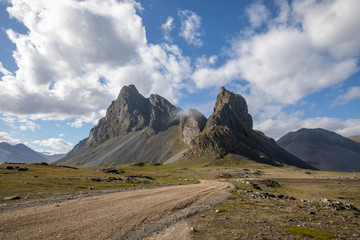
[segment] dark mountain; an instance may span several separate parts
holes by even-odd
[[[283,164],[292,165],[303,168],[313,168],[296,157],[280,148],[273,139],[266,136],[262,133],[252,129],[253,125],[251,116],[248,112],[247,104],[244,98],[240,95],[228,91],[223,87],[217,98],[213,113],[209,118],[203,131],[197,136],[190,141],[190,149],[185,153],[185,157],[190,158],[197,158],[203,155],[211,155],[217,158],[221,158],[230,153],[238,154],[259,162],[276,165]]]
[[[45,162],[49,161],[45,158],[39,153],[34,151],[28,147],[23,144],[18,144],[14,146],[4,142],[0,143],[0,163],[8,162],[23,163]]]
[[[275,141],[261,133],[252,129],[252,119],[248,112],[246,101],[242,97],[222,88],[215,105],[214,112],[208,120],[197,110],[191,109],[187,116],[183,110],[174,106],[165,99],[157,95],[152,95],[148,98],[143,97],[134,86],[130,85],[123,88],[116,101],[112,102],[107,111],[106,115],[90,132],[89,137],[81,141],[65,158],[57,162],[69,165],[78,165],[84,167],[92,167],[100,165],[113,165],[141,161],[156,162],[160,163],[173,161],[182,156],[187,159],[197,158],[201,156],[207,156],[220,158],[229,153],[239,154],[253,160],[274,165],[287,164],[305,168],[312,168],[294,156],[277,146]]]
[[[359,142],[360,144],[360,135],[357,135],[348,137],[350,139],[356,142]]]
[[[158,95],[152,95],[148,98],[143,97],[133,85],[123,87],[116,101],[113,101],[107,110],[106,116],[99,120],[98,124],[91,129],[89,136],[74,147],[65,158],[59,161],[64,164],[88,166],[106,165],[135,162],[137,161],[160,162],[164,162],[174,155],[184,151],[187,146],[181,139],[190,139],[201,126],[207,120],[202,114],[195,110],[190,111],[189,117],[187,117],[185,112],[179,108],[174,106],[164,98]],[[201,123],[197,123],[198,118]],[[185,132],[184,136],[181,131]]]
[[[290,132],[278,140],[277,143],[286,150],[290,152],[304,161],[321,170],[334,171],[342,171],[347,172],[356,171],[360,171],[360,144],[333,132],[322,129],[307,129],[303,128],[295,132]]]

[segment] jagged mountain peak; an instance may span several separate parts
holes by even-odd
[[[124,86],[115,102],[111,103],[104,118],[100,119],[98,124],[91,130],[88,139],[75,146],[74,150],[63,161],[72,161],[90,166],[96,166],[100,164],[119,163],[128,163],[134,161],[166,162],[176,156],[180,156],[184,153],[183,157],[192,159],[211,155],[217,158],[221,158],[230,153],[241,155],[257,161],[276,165],[282,163],[308,168],[309,166],[277,146],[273,140],[253,130],[252,118],[248,111],[247,103],[242,96],[227,90],[223,87],[217,97],[214,111],[208,119],[196,109],[190,109],[187,115],[182,109],[173,105],[166,99],[156,94],[152,94],[149,98],[145,98],[139,93],[134,85]]]
[[[236,132],[240,132],[247,135],[252,129],[253,125],[251,116],[248,112],[247,104],[244,98],[240,95],[227,90],[223,86],[220,92],[217,97],[213,113],[212,114],[207,122],[205,129],[209,129],[216,126],[225,126],[235,131]]]
[[[98,124],[91,130],[86,145],[92,147],[99,145],[109,139],[119,136],[123,136],[131,132],[135,132],[147,128],[147,134],[152,135],[164,130],[171,126],[180,122],[179,114],[182,110],[174,106],[164,98],[156,94],[152,94],[148,99],[142,96],[134,85],[129,85],[122,88],[117,99],[111,103],[104,118],[100,119]]]

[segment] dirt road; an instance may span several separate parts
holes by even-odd
[[[214,181],[201,181],[201,184],[175,186],[114,193],[97,196],[80,198],[59,203],[13,210],[9,209],[0,212],[0,239],[114,239],[142,239],[170,225],[187,216],[202,210],[210,205],[217,203],[229,195],[227,189],[231,186],[227,183]]]

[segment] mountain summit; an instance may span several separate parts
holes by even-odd
[[[161,163],[174,161],[182,156],[186,159],[192,159],[202,157],[221,158],[230,153],[241,155],[256,161],[275,165],[286,164],[306,168],[312,168],[294,156],[277,146],[274,140],[259,132],[253,130],[252,118],[248,111],[247,104],[244,98],[227,90],[223,86],[217,98],[213,113],[208,119],[196,109],[190,109],[188,115],[181,109],[174,106],[164,98],[158,95],[152,95],[148,98],[143,97],[133,84],[122,88],[116,101],[112,102],[108,109],[105,117],[99,120],[98,124],[92,128],[88,138],[80,141],[62,162],[71,165],[79,165],[90,167],[101,165],[108,165],[140,161],[157,162]]]
[[[112,138],[125,135],[131,132],[135,132],[147,128],[147,132],[152,135],[164,130],[173,125],[179,124],[181,115],[185,115],[181,109],[174,106],[164,98],[158,95],[153,94],[148,98],[143,97],[138,91],[134,85],[130,85],[122,88],[116,101],[113,101],[107,110],[106,116],[100,120],[98,124],[91,129],[89,137],[86,144],[92,147],[96,146]]]
[[[279,145],[285,149],[309,164],[321,170],[332,171],[343,171],[347,172],[356,171],[360,171],[360,143],[351,140],[333,132],[319,128],[317,129],[309,129],[303,128],[295,132],[291,132],[280,138],[277,142]]]
[[[292,165],[304,168],[313,168],[296,157],[280,148],[273,139],[266,136],[261,132],[253,130],[253,125],[252,118],[248,111],[247,103],[242,96],[231,92],[222,87],[218,95],[213,112],[209,118],[203,131],[190,142],[190,149],[185,153],[185,157],[190,158],[196,158],[204,155],[212,155],[217,158],[221,158],[230,153],[241,155],[256,161],[275,165],[282,164]]]

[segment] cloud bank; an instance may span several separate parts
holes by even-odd
[[[19,0],[11,1],[11,5],[7,9],[11,17],[24,24],[28,30],[26,34],[20,34],[10,29],[6,31],[9,38],[16,46],[13,56],[19,69],[13,75],[0,64],[0,71],[3,75],[0,82],[0,111],[8,114],[29,116],[33,119],[51,119],[62,120],[76,117],[85,122],[95,122],[104,114],[104,110],[117,95],[122,86],[132,83],[136,85],[142,94],[160,93],[171,101],[176,102],[180,96],[180,90],[186,87],[184,81],[190,74],[190,60],[182,55],[181,50],[175,45],[148,45],[142,20],[136,12],[142,9],[140,4],[130,0],[118,1],[114,0],[102,1],[98,0],[78,1],[72,0],[52,1],[42,0],[36,1]],[[79,126],[79,120],[74,126]]]

